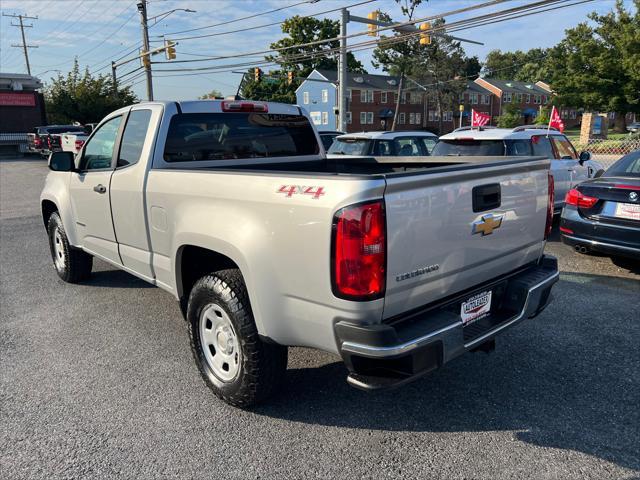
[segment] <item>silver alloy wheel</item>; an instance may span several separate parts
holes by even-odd
[[[54,264],[59,271],[64,270],[66,257],[66,252],[61,233],[59,228],[56,228],[54,232],[53,245]]]
[[[200,319],[200,341],[208,365],[216,377],[223,382],[232,382],[239,373],[242,359],[240,345],[231,320],[223,308],[216,304],[210,304],[203,309]]]

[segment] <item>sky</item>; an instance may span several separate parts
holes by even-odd
[[[94,74],[111,74],[111,60],[134,58],[141,43],[141,29],[135,0],[0,0],[0,9],[3,15],[26,14],[38,19],[25,21],[32,28],[25,28],[27,43],[38,47],[29,49],[31,72],[46,82],[60,72],[66,75],[77,56],[81,69],[87,67]],[[150,18],[174,9],[188,9],[196,12],[176,11],[152,26],[149,31],[152,47],[162,45],[163,38],[172,39],[195,35],[218,33],[223,34],[203,38],[178,40],[176,60],[192,60],[207,56],[222,56],[266,50],[270,44],[283,36],[279,24],[263,27],[295,15],[307,15],[358,3],[362,0],[268,0],[148,0],[148,14]],[[588,19],[588,14],[593,11],[604,13],[613,9],[616,0],[596,0],[558,10],[458,32],[454,35],[484,43],[484,45],[463,43],[467,56],[477,55],[482,61],[488,52],[495,49],[509,51],[552,46],[563,38],[564,30]],[[230,71],[190,74],[160,71],[263,60],[263,54],[250,57],[202,62],[154,65],[154,99],[181,100],[193,99],[215,89],[226,95],[235,94],[241,75]],[[22,49],[10,46],[21,43],[20,29],[10,25],[19,19],[2,16],[0,20],[0,73],[27,73]],[[430,0],[422,3],[415,12],[418,18],[445,13],[452,10],[484,3],[478,0]],[[351,14],[365,17],[375,9],[388,13],[397,22],[403,18],[395,0],[377,0],[349,8]],[[137,59],[118,68],[118,76],[142,99],[146,99],[146,86],[141,71],[126,74],[141,65]],[[534,0],[512,0],[501,4],[445,17],[449,23],[473,16],[530,3]],[[371,49],[354,54],[370,73],[379,73],[371,66]],[[348,23],[348,35],[366,30],[365,24]],[[279,11],[239,21],[234,20],[275,9]],[[318,17],[337,19],[340,12],[323,14]],[[372,37],[356,37],[348,41],[355,43]],[[153,61],[165,61],[164,55],[153,56]],[[632,0],[624,0],[626,8],[633,9]],[[201,29],[193,32],[174,33],[191,29]],[[247,67],[239,67],[236,71],[246,71]],[[235,33],[226,33],[232,30],[243,30]]]

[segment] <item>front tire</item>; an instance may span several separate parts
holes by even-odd
[[[62,222],[58,213],[54,212],[49,218],[47,231],[48,231],[50,249],[54,266],[59,277],[66,282],[71,283],[76,283],[88,279],[90,276],[92,268],[93,257],[85,252],[81,250],[74,248],[69,244]]]
[[[287,347],[264,342],[259,337],[251,309],[245,284],[240,271],[236,269],[228,269],[209,274],[197,281],[190,293],[187,309],[187,318],[193,356],[206,384],[213,390],[214,394],[229,404],[243,408],[251,406],[265,400],[276,391],[284,379],[287,363]]]

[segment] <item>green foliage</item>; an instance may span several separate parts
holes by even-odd
[[[299,86],[300,78],[305,78],[315,69],[337,70],[337,55],[329,50],[339,47],[339,40],[334,40],[326,43],[288,48],[293,46],[336,37],[340,34],[339,22],[335,20],[296,16],[286,20],[281,27],[285,37],[271,44],[271,49],[278,49],[287,48],[274,55],[265,56],[265,60],[277,63],[280,68],[265,73],[261,82],[254,82],[254,68],[249,69],[241,84],[241,95],[245,98],[257,100],[290,103],[296,103],[295,89]],[[366,73],[362,63],[356,60],[352,53],[348,53],[347,58],[348,71]],[[296,79],[290,86],[287,81],[287,74],[291,70]],[[267,76],[278,81],[272,82],[266,80]]]
[[[490,51],[486,58],[483,68],[484,76],[491,78],[506,80],[512,80],[528,82],[534,82],[546,78],[545,60],[549,50],[539,48],[535,48],[526,52],[519,50],[512,52],[503,52],[499,50],[494,50]]]
[[[536,124],[543,124],[548,125],[550,120],[551,107],[542,107],[539,111],[535,121]]]
[[[504,106],[502,115],[498,117],[497,122],[497,126],[501,128],[514,128],[520,125],[521,113],[519,109],[513,105],[508,104]]]
[[[409,38],[405,41],[389,44],[383,42],[391,37],[380,35],[380,44],[373,52],[372,65],[376,68],[382,68],[382,70],[400,78],[400,80],[397,91],[396,102],[391,130],[394,131],[397,121],[402,90],[405,88],[405,77],[415,74],[417,70],[416,56],[420,50],[419,37],[415,36]],[[412,20],[416,9],[422,2],[422,0],[395,0],[399,5],[406,20]],[[386,14],[380,14],[380,20],[385,21],[391,21],[391,18]],[[401,37],[405,35],[401,33],[397,33],[393,37]]]
[[[222,97],[222,93],[218,90],[214,89],[209,92],[197,98],[204,100],[207,99],[213,99]]]
[[[622,1],[618,0],[613,10],[605,15],[593,13],[588,17],[594,22],[593,26],[583,22],[573,29],[567,29],[565,38],[552,50],[546,63],[549,74],[549,79],[561,103],[596,111],[616,111],[616,129],[620,131],[624,130],[624,115],[628,112],[640,112],[640,22],[640,0],[634,0],[635,13],[625,10]]]
[[[66,76],[59,74],[57,78],[52,79],[51,83],[45,86],[44,95],[49,123],[57,123],[68,124],[74,122],[78,122],[82,124],[98,122],[109,113],[122,107],[135,103],[139,101],[129,87],[119,88],[114,92],[111,77],[104,75],[93,76],[87,69],[81,74],[77,59],[72,69]]]

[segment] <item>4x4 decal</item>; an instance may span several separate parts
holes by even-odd
[[[325,195],[324,189],[321,185],[320,187],[314,186],[287,185],[286,185],[282,185],[277,191],[277,193],[284,193],[286,197],[291,198],[294,194],[311,195],[313,199],[319,199],[321,195]]]

